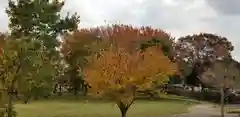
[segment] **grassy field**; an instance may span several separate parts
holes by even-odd
[[[120,116],[120,112],[116,105],[115,104],[110,102],[93,101],[73,100],[46,100],[42,101],[36,101],[32,102],[29,104],[16,104],[15,108],[18,113],[18,117],[118,117]],[[186,102],[184,101],[170,100],[164,100],[160,101],[136,101],[129,110],[128,113],[128,117],[157,117],[166,115],[175,114],[186,112],[188,107],[192,105],[190,104],[186,104]]]

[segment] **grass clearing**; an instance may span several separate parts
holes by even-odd
[[[43,100],[41,101],[36,101],[32,102],[29,104],[17,104],[16,103],[15,108],[18,113],[18,117],[119,117],[120,115],[120,111],[117,106],[113,103],[109,102],[97,101],[91,101],[77,100],[73,101],[65,100]],[[171,100],[161,100],[159,101],[136,101],[130,108],[128,112],[128,117],[154,117],[175,114],[187,112],[189,106],[193,105],[185,102],[187,101]]]
[[[234,108],[228,107],[224,109],[226,110],[224,111],[227,111],[227,113],[235,113],[240,114],[240,107],[236,108],[237,107]]]

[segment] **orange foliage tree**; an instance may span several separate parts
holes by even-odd
[[[146,42],[152,40],[153,38],[158,39],[163,41],[169,45],[172,45],[174,39],[170,37],[171,36],[162,30],[158,29],[154,29],[150,27],[146,26],[140,27],[140,28],[129,25],[118,24],[114,24],[114,25],[105,26],[94,28],[85,28],[78,30],[77,30],[71,34],[64,37],[64,41],[62,45],[61,51],[64,56],[66,61],[73,66],[76,65],[76,62],[83,62],[80,64],[84,64],[84,57],[89,56],[92,52],[96,52],[101,48],[107,47],[105,46],[109,44],[114,44],[114,46],[116,46],[124,48],[129,51],[136,50],[136,48],[140,47],[140,46],[142,42]],[[79,60],[79,57],[83,57],[83,60]],[[97,43],[100,42],[101,40],[101,43]]]
[[[158,29],[154,29],[150,27],[145,26],[141,27],[136,27],[129,25],[117,24],[113,24],[115,25],[111,25],[94,28],[84,28],[76,31],[72,34],[67,36],[65,36],[61,51],[66,61],[69,65],[72,70],[71,71],[71,80],[74,84],[75,87],[79,87],[79,83],[81,84],[75,74],[78,74],[76,67],[81,66],[79,67],[83,67],[87,62],[85,58],[93,53],[95,53],[104,48],[110,44],[126,49],[126,51],[132,52],[134,51],[141,46],[142,43],[145,43],[149,41],[154,38],[158,39],[170,45],[172,45],[173,41],[173,37],[172,39],[169,34],[168,34],[162,30]]]
[[[156,29],[152,28],[149,26],[135,27],[131,25],[119,24],[113,24],[113,25],[98,27],[97,28],[83,29],[79,30],[82,32],[89,33],[101,38],[102,39],[106,41],[108,41],[116,46],[125,48],[126,50],[131,51],[135,50],[142,42],[146,42],[151,40],[154,38],[161,40],[165,43],[172,45],[174,39],[167,33],[164,31],[160,29]]]
[[[91,87],[89,90],[91,94],[103,97],[114,100],[118,106],[121,112],[122,117],[126,117],[126,113],[129,108],[133,103],[136,97],[136,92],[139,91],[148,89],[153,87],[154,84],[164,84],[168,80],[168,76],[176,73],[177,69],[176,64],[171,62],[171,60],[166,56],[164,54],[157,46],[148,48],[146,50],[133,53],[128,52],[126,49],[120,48],[111,45],[109,49],[100,51],[99,54],[95,54],[89,57],[89,65],[84,68],[84,75],[85,80]]]

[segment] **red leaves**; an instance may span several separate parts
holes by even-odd
[[[81,56],[84,57],[89,56],[92,51],[96,52],[100,50],[101,49],[105,48],[104,46],[111,44],[112,44],[117,47],[126,49],[127,51],[132,52],[136,52],[137,48],[139,48],[142,41],[147,41],[152,39],[153,37],[159,39],[163,40],[167,43],[173,44],[173,41],[169,35],[162,30],[158,29],[154,29],[150,27],[139,27],[141,28],[134,27],[130,25],[125,25],[121,24],[121,25],[116,24],[109,26],[101,27],[86,29],[80,29],[79,31],[75,31],[73,34],[66,36],[63,43],[62,42],[62,47],[61,51],[65,58],[65,60],[74,65],[76,62],[75,60]],[[93,43],[98,43],[94,45]]]
[[[171,38],[167,33],[162,30],[158,29],[154,29],[150,27],[139,27],[141,28],[134,27],[130,25],[125,25],[121,24],[121,25],[116,24],[110,26],[93,28],[89,29],[81,29],[81,31],[93,34],[100,37],[104,40],[107,40],[115,44],[131,51],[132,50],[136,49],[136,47],[140,45],[138,44],[142,41],[150,40],[153,38],[162,39],[170,42],[171,44],[173,40]]]

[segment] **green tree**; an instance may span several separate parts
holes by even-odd
[[[146,41],[148,42],[145,42],[140,45],[140,49],[145,50],[146,48],[159,45],[162,46],[162,49],[165,55],[169,55],[171,48],[172,45],[171,44],[167,44],[167,43],[162,40],[164,39],[160,39],[152,38],[153,39]]]
[[[72,15],[67,15],[66,17],[62,17],[60,16],[60,12],[64,6],[64,2],[60,2],[59,0],[9,0],[8,3],[8,7],[6,10],[7,15],[8,13],[9,21],[9,28],[11,31],[11,35],[15,38],[26,37],[30,37],[33,39],[37,39],[42,41],[43,45],[47,48],[48,52],[49,55],[53,55],[57,54],[56,49],[60,44],[56,37],[60,35],[60,34],[75,30],[78,26],[79,21],[79,17],[76,13]]]
[[[27,92],[31,92],[30,94],[35,90],[32,90],[37,88],[40,89],[46,88],[48,84],[50,84],[51,79],[45,80],[47,79],[42,79],[43,76],[49,76],[53,74],[55,72],[52,72],[53,64],[52,60],[48,57],[47,56],[46,52],[43,47],[36,49],[35,48],[34,44],[37,43],[41,43],[37,40],[33,41],[33,40],[26,38],[22,38],[20,39],[5,39],[4,43],[2,47],[3,52],[0,57],[0,82],[2,89],[3,90],[2,95],[6,95],[7,100],[7,117],[11,117],[14,116],[13,105],[12,100],[13,102],[13,95],[14,95],[16,91],[24,93]]]
[[[152,44],[151,46],[158,44],[156,43],[160,43],[165,46],[161,48],[166,50],[167,53],[169,49],[167,45],[171,45],[173,41],[171,37],[165,32],[159,29],[153,29],[150,27],[145,27],[137,28],[129,25],[119,24],[114,24],[112,25],[107,26],[92,28],[82,29],[78,31],[76,31],[71,35],[65,37],[63,45],[61,50],[65,59],[65,60],[69,65],[69,69],[68,74],[71,75],[70,78],[72,85],[75,90],[76,91],[79,86],[79,84],[84,84],[85,87],[81,89],[84,89],[86,93],[87,92],[86,90],[88,86],[81,78],[78,73],[79,72],[79,68],[82,68],[88,65],[88,60],[85,58],[99,52],[99,50],[107,48],[109,44],[113,44],[114,46],[118,46],[126,49],[131,52],[136,51],[142,42],[144,43],[144,42],[148,43],[147,41]],[[157,38],[152,42],[150,41],[154,38]],[[155,42],[156,44],[152,43]]]
[[[64,59],[69,66],[66,72],[66,76],[68,76],[70,81],[69,84],[72,89],[75,96],[78,94],[78,91],[82,90],[83,93],[86,94],[88,87],[88,86],[84,81],[82,78],[83,78],[79,73],[79,68],[83,68],[87,63],[87,61],[86,57],[90,56],[91,54],[96,53],[101,49],[102,49],[106,46],[107,42],[100,40],[102,38],[98,38],[98,37],[83,29],[82,30],[78,30],[74,31],[71,35],[65,35],[65,38],[62,44],[61,52],[64,58]]]
[[[65,3],[58,0],[8,0],[8,7],[5,12],[8,14],[9,20],[9,28],[11,32],[10,36],[13,39],[22,39],[22,37],[26,37],[31,40],[39,40],[37,41],[32,41],[32,45],[35,50],[43,49],[44,53],[50,58],[48,59],[54,60],[53,65],[46,63],[44,69],[41,67],[39,73],[35,74],[32,74],[33,79],[38,79],[31,83],[30,89],[26,88],[23,92],[27,98],[26,97],[26,101],[33,95],[36,97],[41,96],[38,94],[47,94],[46,90],[50,90],[52,88],[45,89],[43,91],[43,87],[51,87],[48,80],[53,80],[58,76],[59,72],[57,64],[59,63],[60,59],[59,53],[56,48],[60,46],[60,41],[56,38],[61,35],[72,31],[78,28],[79,17],[76,13],[72,15],[68,15],[65,17],[61,17],[60,13]],[[50,71],[45,71],[45,70],[54,68],[54,71],[48,70]],[[46,86],[41,83],[48,82],[48,85]],[[22,86],[29,86],[29,84]]]

